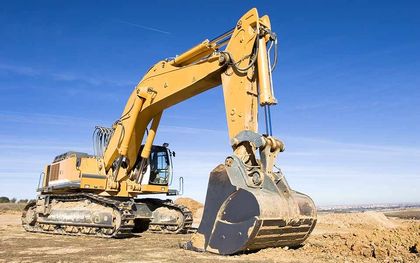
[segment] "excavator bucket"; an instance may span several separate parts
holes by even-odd
[[[316,224],[316,211],[314,203],[307,195],[291,190],[282,176],[276,183],[268,175],[264,175],[264,179],[261,187],[251,187],[246,184],[241,171],[241,161],[234,156],[234,161],[226,165],[220,165],[213,170],[210,175],[202,221],[197,231],[185,245],[186,248],[196,251],[205,251],[225,255],[229,255],[271,247],[298,247],[306,240]]]

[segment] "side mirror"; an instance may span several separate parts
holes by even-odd
[[[176,155],[175,151],[172,151],[172,156],[175,157]]]

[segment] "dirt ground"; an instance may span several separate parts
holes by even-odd
[[[189,240],[190,235],[166,235],[146,233],[128,239],[108,239],[81,237],[53,236],[42,234],[27,233],[20,227],[20,212],[9,209],[7,211],[0,209],[0,262],[168,262],[334,262],[420,262],[420,224],[420,220],[389,218],[380,212],[346,213],[339,214],[323,213],[318,216],[318,223],[314,231],[303,247],[297,249],[277,248],[270,248],[252,253],[233,256],[220,256],[208,253],[199,253],[180,249],[179,244]],[[420,210],[411,210],[409,214],[420,215]],[[196,206],[196,211],[200,212],[200,207]]]

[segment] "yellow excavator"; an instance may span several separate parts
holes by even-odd
[[[212,40],[206,40],[175,58],[162,60],[150,68],[131,94],[121,116],[110,128],[96,127],[94,134],[94,155],[70,151],[56,157],[52,163],[46,166],[40,180],[37,199],[26,206],[22,215],[22,225],[28,232],[106,237],[124,237],[140,231],[151,231],[161,233],[180,233],[193,232],[191,239],[182,246],[187,249],[228,255],[270,247],[287,246],[291,247],[300,246],[316,225],[316,208],[310,197],[291,189],[281,171],[275,165],[277,155],[284,150],[284,143],[272,135],[270,106],[276,104],[271,75],[277,60],[277,38],[271,27],[268,15],[260,17],[255,7],[242,16],[233,29]],[[136,198],[150,194],[177,195],[177,190],[169,189],[172,173],[172,153],[167,144],[161,146],[153,145],[163,110],[222,84],[230,143],[233,151],[210,175],[202,219],[198,229],[192,228],[192,214],[187,208],[167,200],[152,198]],[[263,135],[258,132],[258,109],[263,107],[266,130]]]

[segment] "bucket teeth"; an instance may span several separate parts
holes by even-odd
[[[220,165],[213,170],[210,175],[203,217],[197,232],[192,237],[190,241],[185,244],[185,248],[197,251],[207,251],[219,254],[227,255],[270,247],[288,246],[293,247],[300,246],[307,238],[316,224],[316,210],[313,202],[307,195],[291,190],[286,191],[280,188],[288,183],[277,185],[270,176],[264,174],[264,180],[262,185],[258,187],[249,187],[243,177],[242,163],[233,156],[234,161],[228,166]]]

